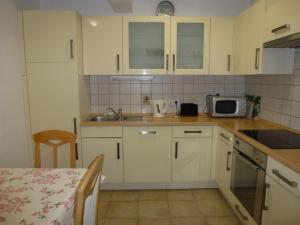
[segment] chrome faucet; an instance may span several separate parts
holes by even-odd
[[[124,117],[123,116],[122,108],[119,108],[117,113],[113,108],[109,107],[105,110],[107,111],[111,111],[114,115],[114,118],[116,118],[120,120],[123,120]]]

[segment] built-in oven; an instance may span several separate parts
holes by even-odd
[[[232,163],[231,186],[231,191],[256,222],[258,225],[261,224],[261,218],[263,206],[265,187],[265,173],[267,162],[267,155],[258,150],[254,147],[237,137],[235,137],[234,144]]]

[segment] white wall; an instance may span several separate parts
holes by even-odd
[[[14,0],[1,0],[0,5],[0,85],[0,167],[25,167],[30,166],[30,162],[29,158],[26,132],[24,103],[23,96],[23,79],[21,75],[24,71],[22,59],[22,49],[20,26],[19,19],[16,8],[16,4]]]
[[[235,15],[239,14],[242,10],[248,7],[253,0],[170,0],[174,3],[176,10],[175,14],[182,16],[207,16],[211,15],[216,16],[222,16]],[[40,0],[40,7],[47,9],[70,9],[77,10],[83,15],[116,15],[112,10],[110,5],[107,0]],[[158,4],[161,0],[133,0],[133,15],[155,15],[156,8]]]

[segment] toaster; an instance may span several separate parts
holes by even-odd
[[[198,116],[198,105],[193,103],[182,103],[180,106],[180,116]]]

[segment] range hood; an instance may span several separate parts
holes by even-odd
[[[281,38],[267,42],[264,43],[263,47],[266,48],[300,48],[300,33],[297,33]]]

